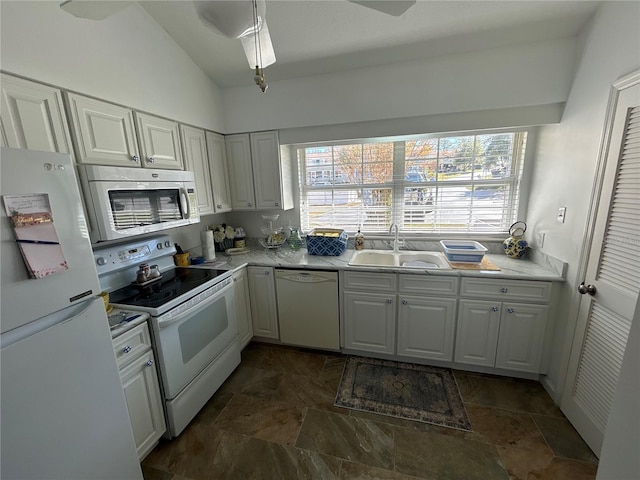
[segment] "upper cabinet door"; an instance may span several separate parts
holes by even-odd
[[[225,140],[229,173],[229,178],[231,190],[231,202],[233,210],[256,210],[255,202],[253,172],[251,158],[251,150],[249,136],[248,134],[238,134],[236,135],[226,135]]]
[[[282,201],[279,146],[277,132],[261,132],[250,134],[251,150],[253,162],[253,171],[255,187],[256,205],[257,209],[282,209]]]
[[[149,168],[172,169],[180,170],[184,169],[182,156],[178,123],[173,121],[142,113],[136,112],[136,116],[140,149],[142,156],[142,166]]]
[[[2,94],[0,116],[2,127],[2,141],[3,145],[13,148],[36,150],[63,153],[71,153],[71,147],[70,138],[65,119],[64,108],[60,90],[40,84],[8,75],[1,74],[1,90]]]
[[[204,215],[215,213],[210,178],[210,171],[204,130],[182,125],[180,127],[185,160],[186,169],[193,172],[195,177],[199,214]]]
[[[229,181],[226,152],[224,136],[210,132],[206,132],[206,139],[211,177],[211,181],[215,212],[220,213],[232,211]]]
[[[140,166],[140,157],[136,141],[133,115],[130,109],[71,93],[67,93],[66,96],[72,122],[73,138],[76,148],[78,162],[83,163],[118,166],[135,167]]]

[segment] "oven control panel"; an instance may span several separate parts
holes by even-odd
[[[128,267],[134,267],[143,262],[147,263],[153,261],[160,264],[160,258],[167,257],[171,259],[166,262],[172,265],[173,263],[172,257],[176,250],[173,242],[169,236],[163,235],[143,240],[104,247],[98,246],[94,248],[94,259],[99,277]]]
[[[148,245],[144,245],[139,247],[125,249],[118,252],[118,257],[121,262],[136,261],[142,261],[152,253]]]

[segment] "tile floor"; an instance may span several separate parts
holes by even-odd
[[[252,342],[243,352],[241,364],[181,435],[172,441],[162,441],[143,462],[144,480],[189,480],[222,479],[226,480],[363,479],[407,480],[412,479],[454,480],[461,479],[564,480],[595,479],[597,459],[537,382],[458,371],[454,372],[474,432],[466,432],[336,407],[333,403],[344,365],[344,356]]]

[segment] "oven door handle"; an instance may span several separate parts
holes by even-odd
[[[188,219],[191,217],[191,211],[189,199],[187,191],[185,188],[180,188],[180,199],[183,212],[186,210],[187,211],[183,214],[183,218]]]
[[[158,326],[160,330],[171,325],[182,321],[184,318],[205,308],[219,299],[224,296],[227,292],[233,288],[233,283],[231,282],[208,298],[174,316],[163,319],[162,316],[158,319]]]

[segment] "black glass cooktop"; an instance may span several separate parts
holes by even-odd
[[[172,270],[164,272],[161,279],[143,286],[135,284],[110,292],[110,303],[153,308],[157,308],[168,302],[185,294],[191,290],[227,272],[223,270],[209,269],[197,269],[176,267]]]

